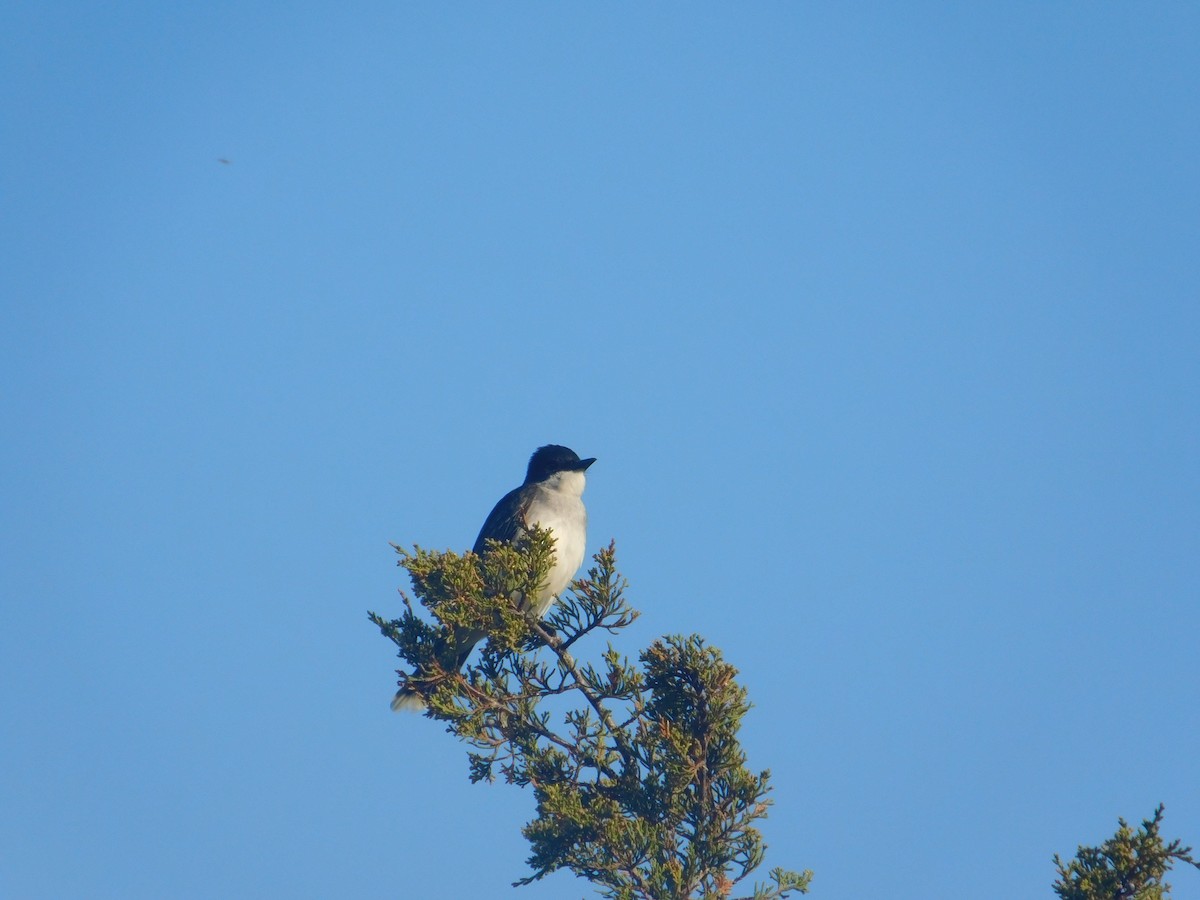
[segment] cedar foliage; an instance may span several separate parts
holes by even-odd
[[[699,636],[668,636],[654,642],[632,661],[609,643],[602,651],[594,638],[621,633],[638,615],[625,599],[626,581],[617,573],[614,544],[595,554],[594,564],[542,621],[524,611],[521,597],[534,595],[550,566],[553,536],[535,530],[517,545],[493,543],[483,556],[394,547],[427,619],[403,592],[404,613],[396,620],[368,613],[406,665],[400,684],[416,689],[427,704],[426,714],[466,744],[471,782],[502,780],[533,791],[537,814],[522,830],[530,845],[530,874],[513,883],[525,886],[559,869],[568,869],[614,900],[724,900],[762,862],[765,846],[755,823],[768,813],[769,771],[751,772],[736,734],[750,704],[732,666]],[[744,898],[768,900],[807,892],[812,873],[776,868]],[[455,637],[481,631],[489,635],[478,661],[457,671]]]
[[[1054,860],[1059,876],[1053,886],[1056,893],[1063,900],[1168,900],[1171,886],[1162,879],[1177,861],[1200,867],[1200,863],[1191,856],[1191,848],[1182,846],[1181,840],[1165,843],[1160,834],[1164,806],[1159,804],[1151,819],[1143,820],[1142,827],[1135,833],[1124,819],[1118,818],[1119,828],[1115,835],[1098,847],[1079,846],[1075,859],[1067,862],[1056,854]]]

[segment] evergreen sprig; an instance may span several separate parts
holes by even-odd
[[[522,597],[535,596],[551,565],[553,537],[536,529],[517,545],[494,544],[484,556],[395,547],[428,621],[402,592],[405,613],[391,621],[369,612],[369,617],[396,646],[408,669],[400,672],[402,685],[417,691],[427,704],[426,713],[467,744],[470,781],[504,781],[533,790],[537,816],[522,829],[531,846],[531,874],[513,883],[524,886],[562,868],[586,878],[612,900],[724,900],[761,863],[766,845],[754,823],[767,815],[770,772],[751,773],[736,735],[750,704],[732,666],[699,636],[669,636],[654,642],[633,662],[610,644],[587,659],[574,655],[596,631],[616,635],[638,617],[625,598],[626,583],[617,570],[614,544],[598,552],[586,578],[578,580],[544,621],[527,611]],[[812,874],[775,868],[766,883],[753,885],[751,900],[773,900],[807,892]],[[458,671],[457,649],[464,639],[483,634],[489,639],[477,663]]]
[[[1115,835],[1098,847],[1079,846],[1075,859],[1066,862],[1056,854],[1054,860],[1059,877],[1052,887],[1062,900],[1168,900],[1172,886],[1162,880],[1176,862],[1184,862],[1200,868],[1200,863],[1191,856],[1191,848],[1183,846],[1179,839],[1166,844],[1159,833],[1165,807],[1160,803],[1151,819],[1143,820],[1142,827],[1135,832],[1124,819],[1118,818],[1119,828]]]

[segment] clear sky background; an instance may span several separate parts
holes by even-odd
[[[587,490],[592,550],[614,538],[641,619],[618,642],[631,655],[663,633],[700,632],[725,651],[756,703],[742,733],[751,766],[775,773],[767,864],[815,869],[813,896],[824,900],[1051,897],[1052,859],[1167,804],[1166,834],[1200,846],[1200,13],[1190,3],[846,4],[114,4],[7,2],[0,13],[0,364],[3,423],[0,564],[0,894],[7,898],[118,897],[593,897],[568,873],[520,890],[532,797],[510,786],[469,786],[463,749],[430,721],[388,712],[397,660],[364,613],[398,613],[402,579],[387,541],[463,550],[539,444],[557,441],[596,458]],[[1200,872],[1176,871],[1177,897],[1200,897]]]

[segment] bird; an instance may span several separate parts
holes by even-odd
[[[571,449],[562,445],[550,444],[538,448],[530,457],[523,483],[503,496],[488,515],[473,546],[473,553],[483,556],[487,551],[489,541],[512,544],[518,542],[534,525],[552,533],[555,540],[552,566],[540,591],[528,607],[539,618],[545,615],[559,596],[570,584],[583,561],[586,545],[587,514],[582,498],[586,482],[586,472],[596,459],[582,459]],[[390,703],[393,711],[422,709],[425,704],[414,688],[402,687]],[[487,634],[473,631],[455,636],[457,664],[461,669],[473,647]]]

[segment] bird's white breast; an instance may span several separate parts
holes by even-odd
[[[565,472],[557,474],[539,486],[526,512],[526,523],[553,532],[555,539],[555,560],[544,589],[538,599],[537,614],[542,616],[557,596],[567,588],[582,564],[586,548],[586,534],[587,516],[581,497],[585,484],[585,478],[582,472]]]

